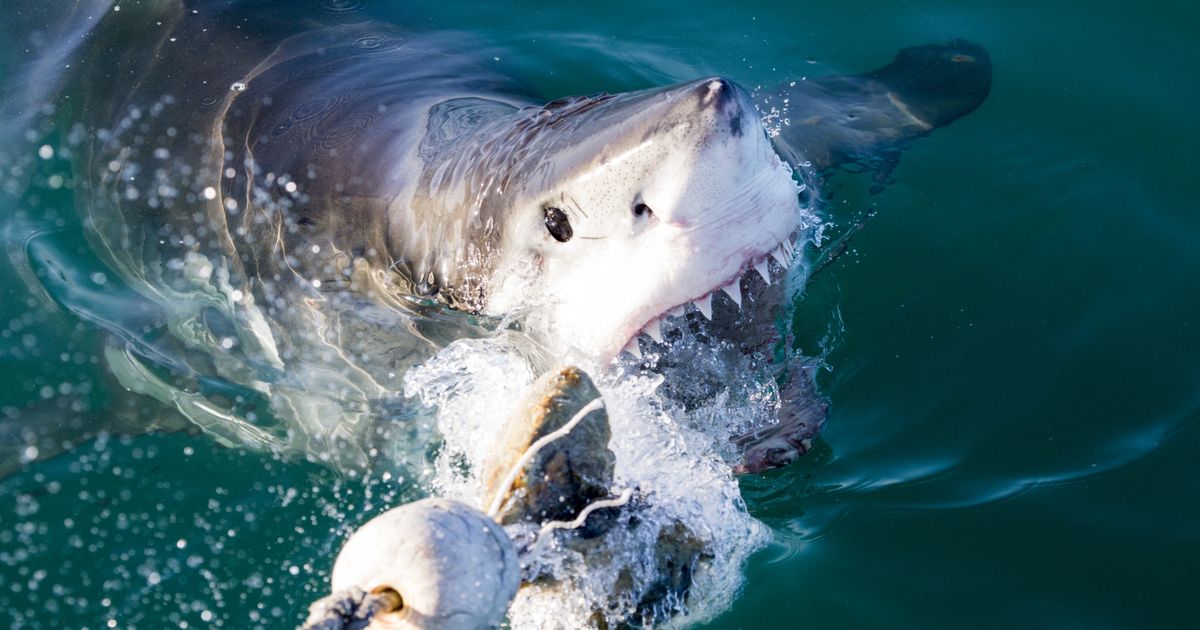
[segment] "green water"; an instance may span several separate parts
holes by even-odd
[[[824,189],[833,222],[875,212],[848,252],[814,279],[797,310],[797,337],[810,345],[835,331],[821,383],[833,406],[820,447],[791,467],[741,481],[750,511],[773,529],[776,541],[750,560],[743,593],[713,627],[1190,627],[1200,590],[1200,324],[1200,218],[1195,217],[1199,125],[1192,109],[1200,96],[1200,10],[1183,3],[801,2],[606,4],[602,8],[534,3],[474,6],[427,3],[405,9],[409,25],[477,34],[511,52],[500,60],[529,73],[538,90],[552,95],[628,90],[716,72],[755,88],[806,75],[860,71],[883,65],[899,47],[963,37],[985,44],[995,64],[993,92],[980,110],[917,143],[904,156],[887,191],[871,196],[866,176],[837,174]],[[24,468],[0,481],[0,625],[30,627],[240,627],[294,625],[325,584],[331,559],[347,531],[387,505],[411,498],[406,485],[341,477],[316,465],[218,447],[208,438],[171,434],[106,439]],[[68,314],[31,307],[25,286],[5,262],[0,280],[0,365],[7,376],[0,397],[6,411],[45,398],[45,422],[66,421],[70,410],[52,411],[65,392],[104,408],[95,334]],[[69,212],[69,196],[46,194],[37,208],[4,207],[1,219]],[[85,262],[80,240],[66,236],[64,247]]]

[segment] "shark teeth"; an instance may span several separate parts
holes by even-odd
[[[784,250],[783,246],[780,247],[772,251],[771,255],[782,267],[786,268],[790,266],[790,258]]]
[[[771,252],[771,256],[785,269],[790,268],[795,259],[795,245],[790,238],[784,240],[776,249]]]
[[[767,285],[770,285],[771,280],[766,259],[765,258],[759,260],[754,263],[754,268],[758,273]]]
[[[650,337],[657,343],[663,343],[663,338],[660,320],[655,319],[646,326],[643,332]]]
[[[622,350],[642,361],[643,357],[639,341],[642,335],[659,344],[665,343],[662,328],[663,321],[667,318],[677,318],[686,315],[685,304],[681,304],[667,311],[644,326],[641,331],[630,340]],[[785,239],[768,256],[778,262],[785,271],[791,266],[795,259],[795,243],[790,239]],[[744,297],[741,286],[742,276],[738,276],[726,284],[719,287],[740,310],[743,305]],[[713,319],[713,297],[716,290],[691,301],[702,316],[709,320]],[[751,263],[753,268],[768,286],[772,283],[768,258],[765,256]]]
[[[740,308],[742,304],[742,296],[739,277],[720,289]]]

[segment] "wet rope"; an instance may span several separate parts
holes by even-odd
[[[309,608],[309,617],[299,630],[364,630],[376,614],[400,611],[404,606],[403,600],[398,592],[390,588],[380,588],[370,592],[356,587],[352,587],[317,600]]]
[[[571,521],[549,521],[541,529],[538,535],[539,539],[552,531],[559,529],[569,530],[577,529],[583,525],[590,514],[596,510],[604,508],[621,507],[627,504],[632,496],[633,488],[626,488],[618,497],[596,501],[588,505]]]
[[[581,409],[564,425],[558,429],[543,436],[530,445],[509,471],[499,486],[495,496],[487,512],[488,516],[495,519],[501,508],[510,489],[524,467],[541,449],[552,442],[565,436],[590,413],[604,406],[603,400],[598,396]]]

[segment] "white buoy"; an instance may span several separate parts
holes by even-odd
[[[356,587],[366,591],[395,590],[402,600],[398,610],[377,614],[372,619],[370,629],[428,628],[451,629],[473,629],[499,626],[521,582],[516,554],[507,535],[497,523],[478,510],[457,501],[431,498],[397,507],[374,518],[356,531],[341,550],[332,570],[332,591],[337,592]]]

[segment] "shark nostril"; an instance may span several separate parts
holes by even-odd
[[[709,80],[705,84],[704,89],[709,96],[716,95],[726,92],[730,89],[730,84],[728,80],[723,78],[717,78]]]
[[[718,77],[705,80],[699,82],[696,89],[696,93],[699,97],[702,106],[721,106],[736,100],[736,89],[733,83],[727,79]]]
[[[634,215],[638,217],[648,216],[653,215],[653,211],[647,204],[639,202],[634,205],[633,210]]]

